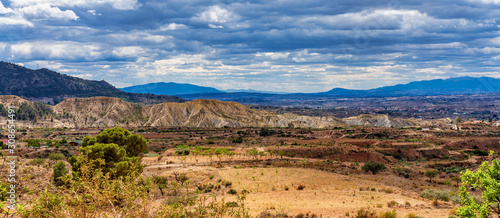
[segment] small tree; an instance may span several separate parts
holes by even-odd
[[[285,155],[284,151],[280,150],[279,150],[277,154],[280,156],[280,159],[283,159],[284,154]]]
[[[180,156],[189,155],[190,153],[190,147],[186,145],[178,145],[175,150],[175,154]]]
[[[432,182],[432,178],[436,177],[439,172],[438,170],[426,170],[424,173],[425,176],[429,178],[429,182]]]
[[[253,148],[254,149],[250,149],[246,151],[247,154],[251,156],[255,159],[257,159],[258,152],[257,149]]]
[[[362,170],[366,172],[372,172],[372,174],[375,174],[386,169],[386,166],[382,163],[378,162],[368,161],[362,166]]]
[[[63,184],[62,180],[61,179],[62,176],[66,175],[69,171],[64,162],[63,161],[59,161],[54,165],[53,172],[53,180],[57,186],[59,186]]]
[[[225,154],[229,159],[231,162],[233,159],[233,158],[236,154],[236,152],[227,150]]]
[[[174,176],[176,181],[181,183],[182,187],[186,181],[189,180],[189,179],[186,174],[187,173],[179,173],[181,174],[174,173]]]
[[[222,162],[222,158],[223,154],[227,153],[228,151],[228,149],[226,148],[218,148],[214,150],[214,153],[219,160],[219,162]]]
[[[167,188],[168,181],[166,176],[155,176],[153,180],[156,185],[157,183],[158,188],[159,188],[162,195],[163,197],[164,193],[163,189],[165,189]]]
[[[488,161],[484,161],[476,172],[471,171],[467,169],[461,176],[462,184],[459,189],[462,207],[457,209],[457,214],[461,217],[480,217],[484,218],[489,217],[498,217],[500,214],[500,161],[495,159],[490,162]],[[470,189],[476,189],[480,191],[482,200],[473,196],[467,191]],[[490,156],[493,156],[494,152],[490,150]]]

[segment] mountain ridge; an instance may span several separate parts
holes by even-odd
[[[88,98],[69,98],[54,106],[38,106],[43,107],[45,112],[30,119],[18,122],[20,128],[60,128],[65,127],[70,128],[83,127],[102,128],[116,126],[127,128],[128,127],[225,127],[283,127],[318,128],[343,127],[354,125],[394,127],[403,127],[438,123],[443,124],[449,123],[450,119],[444,119],[428,121],[424,120],[392,118],[385,115],[365,115],[347,118],[304,116],[290,113],[284,114],[278,114],[271,112],[251,109],[236,102],[226,102],[215,100],[197,100],[179,103],[175,102],[164,102],[159,104],[148,106],[136,103],[127,102],[121,99],[112,97],[92,97]],[[23,107],[23,111],[31,113],[37,113],[37,106],[38,102],[30,102],[19,97],[11,96],[0,96],[0,104],[5,108],[12,104],[18,108]],[[0,115],[0,124],[6,124],[8,118]]]
[[[135,94],[122,91],[105,81],[88,80],[59,73],[45,68],[34,70],[16,64],[0,61],[0,95],[12,95],[21,96],[30,100],[36,100],[48,103],[55,104],[61,101],[65,98],[78,97],[106,96],[117,97],[130,101],[148,103],[156,103],[166,101],[182,102],[186,100],[174,96],[143,94]]]
[[[207,93],[224,93],[226,92],[210,87],[200,86],[186,83],[162,82],[156,83],[151,83],[140,85],[133,86],[122,88],[120,90],[133,93],[147,93],[161,95],[169,95],[184,94]]]

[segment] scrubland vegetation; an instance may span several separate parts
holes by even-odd
[[[19,148],[20,158],[18,180],[18,207],[16,211],[7,210],[7,182],[2,179],[0,193],[3,214],[11,214],[15,217],[459,217],[487,217],[498,213],[498,156],[496,152],[484,157],[480,151],[498,150],[499,138],[477,138],[467,139],[410,135],[403,130],[352,127],[345,129],[324,130],[283,128],[214,128],[194,129],[182,128],[160,129],[131,129],[113,128],[100,131],[86,129],[86,136],[67,130],[35,129],[27,130],[24,142],[46,148]],[[82,141],[78,146],[71,145],[76,139]],[[6,176],[4,169],[1,176]]]

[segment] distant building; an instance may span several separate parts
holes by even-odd
[[[429,131],[431,129],[427,128],[422,128],[422,131]]]
[[[69,145],[74,146],[78,146],[82,144],[82,141],[80,140],[77,140],[69,142]]]

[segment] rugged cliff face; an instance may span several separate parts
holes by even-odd
[[[413,119],[396,119],[383,115],[377,116],[365,115],[341,119],[333,117],[312,117],[293,114],[277,114],[270,112],[250,109],[238,103],[213,100],[197,100],[181,103],[167,102],[151,106],[146,106],[139,104],[124,101],[118,98],[108,97],[73,98],[65,100],[55,106],[48,106],[30,102],[16,96],[0,96],[0,103],[5,106],[12,105],[19,107],[24,104],[23,109],[18,112],[23,113],[27,110],[31,114],[35,114],[34,119],[20,121],[20,125],[28,127],[53,127],[57,128],[64,127],[72,128],[77,127],[110,127],[114,126],[129,127],[151,126],[156,127],[172,127],[176,126],[193,127],[283,127],[322,128],[353,125],[391,127],[400,127],[420,125],[428,125],[439,121],[425,121]],[[0,122],[6,122],[6,117],[1,117]],[[44,113],[38,113],[43,105]],[[445,119],[438,122],[447,122]]]

